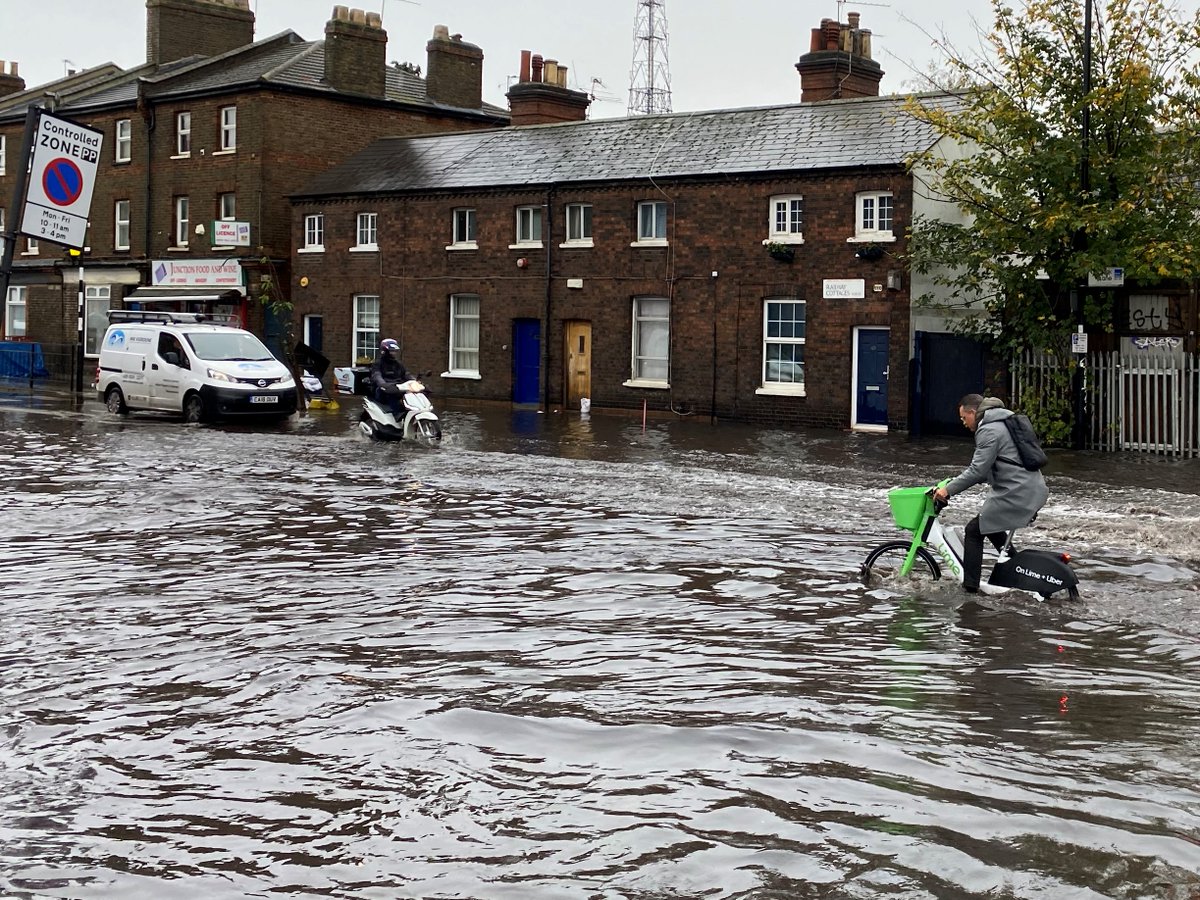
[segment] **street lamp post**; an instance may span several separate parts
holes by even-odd
[[[1092,14],[1093,0],[1084,0],[1083,85],[1084,98],[1081,119],[1081,152],[1080,179],[1081,197],[1085,203],[1090,194],[1090,94],[1092,87]],[[1072,449],[1081,450],[1085,447],[1086,431],[1084,393],[1084,367],[1086,355],[1080,354],[1072,373]],[[1087,282],[1085,277],[1082,288],[1073,285],[1071,292],[1071,310],[1075,329],[1082,334],[1085,321],[1084,314]],[[1076,252],[1085,250],[1087,245],[1086,231],[1080,226],[1076,243]]]

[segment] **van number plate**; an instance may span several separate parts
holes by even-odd
[[[278,403],[278,397],[270,395],[253,395],[250,399],[251,404],[261,404]]]

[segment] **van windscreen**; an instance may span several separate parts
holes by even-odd
[[[242,332],[199,332],[186,334],[187,339],[193,348],[197,357],[207,361],[257,361],[274,360],[273,356],[259,339],[250,334]]]

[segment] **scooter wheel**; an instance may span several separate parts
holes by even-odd
[[[378,427],[368,413],[364,412],[360,416],[359,427],[365,436],[372,439],[378,439]]]

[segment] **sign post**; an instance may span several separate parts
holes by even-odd
[[[12,201],[9,208],[14,213],[9,216],[6,224],[7,232],[0,236],[3,246],[0,256],[0,303],[7,303],[8,290],[12,268],[12,263],[19,227],[15,211],[19,208],[25,192],[28,180],[29,159],[31,155],[39,108],[31,106],[27,110],[21,154],[17,164]]]

